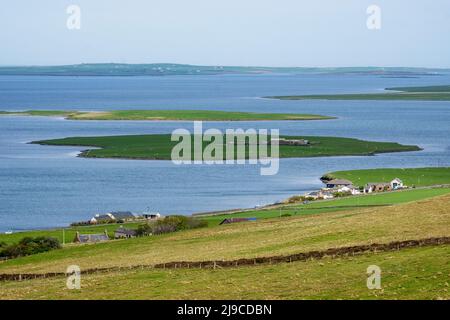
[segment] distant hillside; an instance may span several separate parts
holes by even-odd
[[[332,68],[313,68],[267,67],[251,67],[229,66],[203,66],[163,63],[165,64],[125,64],[105,63],[103,64],[85,64],[54,66],[6,66],[0,67],[0,75],[31,75],[64,76],[149,76],[172,75],[209,75],[232,74],[254,74],[277,73],[300,74],[370,74],[391,77],[408,77],[424,75],[435,75],[450,72],[450,69],[403,68],[360,67]]]

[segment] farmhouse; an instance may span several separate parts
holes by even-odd
[[[340,188],[338,188],[337,192],[346,193],[350,193],[352,195],[357,195],[361,193],[358,189],[352,186],[344,186]]]
[[[117,239],[122,239],[135,238],[137,233],[136,230],[123,228],[122,226],[115,231],[115,235],[114,238]]]
[[[307,146],[311,143],[307,140],[303,139],[290,139],[280,138],[278,140],[279,145],[283,145],[298,146]],[[272,144],[274,141],[278,141],[275,139],[272,139],[271,142]]]
[[[364,193],[381,192],[390,191],[392,190],[391,185],[392,184],[386,183],[367,183],[364,189]]]
[[[124,221],[128,221],[136,219],[136,216],[132,213],[128,211],[119,211],[117,212],[112,212],[102,215],[98,214],[93,217],[88,221],[92,224],[103,223],[108,223],[108,222],[121,220]]]
[[[107,214],[99,215],[101,214],[97,214],[89,220],[90,224],[96,224],[100,222],[105,223],[107,223],[114,220],[114,218],[111,214]]]
[[[76,232],[76,235],[73,242],[76,243],[94,243],[108,241],[109,237],[107,231],[105,230],[103,234],[81,234],[78,232]]]
[[[149,220],[153,220],[161,218],[161,214],[157,212],[153,213],[145,213],[141,216],[145,219]]]
[[[330,189],[334,188],[345,187],[343,186],[352,187],[353,186],[352,182],[348,180],[344,179],[335,179],[327,182],[326,183],[327,188],[331,188]]]
[[[391,189],[394,190],[405,188],[404,187],[403,181],[398,178],[396,178],[390,182]]]

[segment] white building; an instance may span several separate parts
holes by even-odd
[[[390,182],[391,189],[394,190],[400,189],[404,188],[404,184],[403,184],[402,180],[398,179],[400,178],[396,178]]]
[[[346,193],[350,193],[352,195],[357,195],[361,193],[360,191],[352,186],[345,186],[338,189],[338,192]]]

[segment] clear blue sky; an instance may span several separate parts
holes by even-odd
[[[138,63],[170,62],[209,65],[317,66],[403,66],[450,67],[450,0],[444,0],[210,0],[38,0],[3,0],[0,5],[0,65],[50,65],[103,62]],[[66,28],[66,7],[74,3],[81,7],[82,19],[81,30],[71,31]],[[377,4],[382,10],[382,29],[376,31],[367,29],[366,24],[367,17],[366,10],[370,4]]]

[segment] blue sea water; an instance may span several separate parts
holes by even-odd
[[[190,122],[102,121],[69,121],[58,118],[7,116],[0,116],[0,231],[64,226],[74,221],[85,220],[94,214],[117,210],[143,211],[147,208],[166,214],[186,214],[205,211],[250,207],[266,204],[321,187],[320,176],[329,171],[360,168],[397,167],[450,166],[450,102],[398,101],[282,101],[260,98],[265,96],[318,93],[380,92],[386,87],[450,84],[450,75],[423,76],[414,78],[388,78],[372,75],[298,75],[270,74],[263,75],[187,76],[149,77],[84,77],[0,76],[0,110],[97,110],[142,109],[196,109],[238,111],[310,113],[337,116],[337,120],[315,121],[250,122],[221,122],[204,123],[204,128],[274,128],[287,135],[313,135],[350,137],[379,141],[392,141],[420,146],[425,149],[419,152],[395,153],[363,157],[339,157],[296,159],[281,159],[279,175],[261,177],[259,167],[254,165],[238,166],[203,165],[177,166],[168,161],[144,161],[76,158],[77,153],[84,148],[39,146],[26,143],[34,140],[78,136],[168,133],[177,128],[193,129]]]

